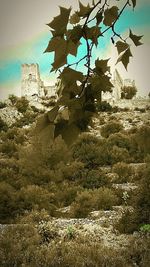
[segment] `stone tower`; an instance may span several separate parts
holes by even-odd
[[[117,70],[118,69],[115,69],[114,74],[114,78],[112,82],[114,87],[113,90],[112,95],[114,100],[117,101],[120,99],[121,99],[121,91],[124,84],[124,82],[119,73]]]
[[[22,74],[21,91],[21,95],[24,96],[34,96],[32,95],[43,96],[44,94],[44,85],[40,77],[39,67],[38,64],[22,64]]]

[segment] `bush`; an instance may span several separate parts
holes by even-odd
[[[123,128],[122,124],[121,124],[118,122],[113,121],[115,122],[110,122],[103,126],[102,125],[101,131],[101,135],[106,138],[108,138],[110,135],[121,131]]]
[[[85,177],[83,179],[82,186],[85,188],[89,189],[93,189],[98,188],[102,186],[106,186],[110,185],[110,181],[108,177],[103,171],[99,170],[88,170],[87,174],[85,174]]]
[[[150,151],[150,126],[144,125],[140,127],[135,135],[135,138],[142,153],[143,151],[144,155],[145,157]]]
[[[7,141],[2,143],[1,145],[0,143],[0,152],[7,155],[7,156],[12,157],[12,156],[16,157],[17,155],[17,146],[15,142],[13,141],[15,140],[7,140]]]
[[[124,149],[130,150],[132,145],[131,143],[131,139],[130,136],[126,135],[122,133],[118,132],[118,133],[111,134],[108,139],[108,144],[111,146],[117,146],[121,148],[126,148]]]
[[[9,225],[5,226],[4,227],[2,231],[0,231],[0,245],[1,249],[0,252],[0,266],[6,267],[9,266],[36,266],[31,264],[35,263],[34,262],[34,256],[35,252],[40,244],[41,240],[41,238],[37,231],[33,226],[25,225],[18,225],[8,226]]]
[[[98,138],[92,135],[88,134],[82,134],[78,139],[74,145],[72,147],[72,151],[73,157],[74,159],[84,163],[86,168],[96,168],[99,166],[101,166],[109,164],[109,151],[108,149],[106,140],[101,140]]]
[[[8,127],[4,120],[0,117],[0,132],[3,131],[7,131],[8,129]]]
[[[121,98],[124,99],[131,99],[135,96],[137,92],[137,88],[134,86],[124,86],[122,89]]]
[[[119,183],[123,183],[130,182],[132,179],[133,170],[131,166],[123,162],[119,162],[115,164],[112,169],[113,172],[118,174],[118,179],[114,182]]]
[[[26,187],[21,188],[21,189],[18,194],[18,201],[20,209],[20,212],[22,212],[26,210],[31,211],[32,209],[43,210],[41,209],[46,209],[49,213],[49,214],[53,215],[56,208],[53,203],[54,202],[52,193],[49,193],[49,191],[39,186],[35,185],[29,185]]]
[[[13,219],[15,216],[17,212],[18,208],[16,204],[16,192],[14,188],[9,184],[3,181],[3,182],[0,183],[0,223],[5,223],[5,222],[9,223],[9,221]]]
[[[150,223],[150,200],[149,196],[150,186],[150,178],[149,180],[150,174],[150,167],[147,166],[143,172],[142,177],[139,183],[139,186],[136,193],[133,197],[132,200],[132,204],[134,208],[134,210],[131,214],[131,212],[126,212],[120,220],[117,227],[120,231],[121,232],[127,233],[131,233],[136,230],[139,230],[141,225]]]
[[[95,205],[95,199],[93,198],[93,194],[92,190],[85,190],[85,191],[78,193],[77,197],[76,197],[74,202],[71,206],[70,213],[71,213],[73,217],[81,218],[83,217],[87,217],[87,216],[91,210],[92,211]]]
[[[102,101],[101,103],[97,103],[96,106],[96,110],[99,112],[108,112],[112,111],[112,106],[106,101]]]
[[[112,146],[114,147],[110,148],[109,156],[110,158],[109,162],[111,166],[112,165],[118,162],[129,162],[130,160],[130,156],[128,150],[124,148],[121,148],[117,146]]]
[[[118,201],[118,199],[116,195],[112,189],[101,187],[101,188],[93,190],[86,190],[79,193],[76,198],[74,202],[71,206],[71,210],[70,211],[72,215],[78,218],[87,217],[89,213],[90,212],[94,210],[107,210],[112,209],[113,204],[114,205],[117,205]]]
[[[96,190],[95,189],[93,193],[94,195],[96,205],[95,203],[95,209],[98,210],[108,210],[112,209],[112,206],[117,205],[118,201],[118,199],[116,195],[112,189],[101,187],[103,188],[100,188]]]
[[[99,242],[93,242],[87,238],[69,239],[58,242],[56,238],[49,240],[54,240],[48,245],[47,243],[43,243],[38,230],[31,226],[19,225],[21,226],[15,225],[17,226],[9,227],[5,228],[0,234],[0,244],[1,248],[0,255],[0,265],[4,267],[12,266],[45,267],[68,267],[88,267],[105,266],[118,267],[122,266],[125,267],[132,266],[131,256],[129,259],[129,253],[122,250],[123,249],[118,250],[115,248],[102,246]],[[133,249],[131,254],[135,256]]]
[[[18,97],[12,94],[10,95],[9,95],[8,99],[11,101],[12,105],[15,105],[18,99]]]
[[[2,109],[6,107],[7,105],[7,104],[1,101],[0,102],[0,109]]]
[[[20,97],[22,98],[18,98],[15,104],[16,108],[17,108],[18,112],[23,113],[25,113],[29,107],[29,101],[24,97]]]

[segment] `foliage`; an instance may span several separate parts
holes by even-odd
[[[140,127],[137,132],[135,136],[135,138],[142,153],[143,151],[145,156],[150,152],[150,126],[148,125],[144,125]]]
[[[121,232],[127,233],[131,233],[136,230],[139,230],[140,226],[144,224],[149,224],[150,222],[150,200],[149,196],[150,184],[149,177],[150,173],[150,169],[148,165],[145,169],[143,169],[141,181],[140,179],[139,183],[139,187],[136,193],[133,197],[132,200],[132,204],[134,208],[134,211],[132,212],[127,211],[122,217],[119,222],[117,226],[117,229]]]
[[[131,99],[135,96],[137,92],[137,88],[134,86],[125,86],[122,88],[121,97],[123,99]]]
[[[87,168],[96,168],[99,166],[101,166],[109,164],[109,152],[107,146],[107,144],[105,140],[101,140],[98,138],[92,135],[88,134],[82,134],[74,144],[72,147],[73,158],[77,159],[79,161],[83,162]]]
[[[78,218],[86,217],[89,213],[90,212],[94,210],[101,210],[99,209],[106,210],[111,209],[113,205],[117,205],[118,201],[118,199],[116,195],[113,191],[112,189],[111,189],[103,187],[93,190],[84,190],[84,191],[79,193],[71,206],[71,210],[70,211],[72,215]]]
[[[118,177],[116,181],[114,182],[119,183],[124,183],[129,182],[131,181],[131,177],[133,173],[133,170],[131,166],[126,163],[122,162],[119,162],[115,164],[112,169],[113,172],[118,174]]]
[[[4,102],[0,101],[0,109],[2,109],[6,107],[8,105]]]
[[[108,177],[102,170],[98,169],[96,170],[88,170],[86,175],[86,173],[85,172],[85,176],[82,183],[82,185],[83,187],[89,189],[93,189],[98,188],[102,186],[106,186],[110,185],[110,181]]]
[[[150,233],[150,224],[145,224],[140,227],[140,231],[142,231],[144,233]]]
[[[100,111],[103,112],[107,112],[112,111],[113,108],[112,107],[107,101],[103,101],[101,102],[96,104],[96,109],[99,113]]]
[[[138,242],[139,246],[135,243],[138,241],[134,240],[131,244],[131,248],[127,252],[122,249],[121,250],[111,247],[103,247],[100,243],[96,242],[89,242],[89,238],[77,238],[62,240],[61,239],[59,243],[56,238],[50,244],[43,243],[40,235],[35,227],[26,225],[18,225],[14,226],[10,226],[3,229],[0,234],[0,245],[1,249],[0,254],[0,265],[4,267],[11,266],[18,266],[39,267],[40,262],[40,266],[49,267],[58,267],[65,266],[76,267],[74,266],[83,267],[107,266],[116,267],[124,266],[125,267],[132,266],[132,257],[135,261],[139,259],[138,255],[140,255],[140,263],[145,262],[144,259],[146,260],[148,253],[145,252],[148,247],[148,240],[144,240],[144,246],[142,250],[142,243],[139,239]],[[139,265],[143,267],[145,265]]]
[[[91,1],[91,3],[85,6],[79,1],[79,11],[74,11],[70,8],[60,7],[60,14],[53,19],[48,25],[52,34],[52,38],[50,40],[45,52],[48,53],[54,52],[54,60],[51,71],[59,71],[59,81],[58,100],[54,108],[48,112],[48,117],[47,124],[43,126],[43,130],[47,128],[48,125],[53,124],[51,128],[51,138],[56,137],[61,134],[63,138],[68,145],[72,144],[74,140],[81,132],[86,130],[88,125],[91,123],[91,119],[95,111],[95,100],[97,103],[101,102],[101,96],[102,92],[111,91],[113,86],[111,82],[110,68],[108,64],[109,59],[96,58],[92,58],[95,52],[102,39],[109,30],[111,33],[111,42],[116,46],[118,53],[118,58],[117,63],[122,62],[126,70],[131,56],[132,57],[130,46],[127,42],[127,38],[124,39],[121,35],[117,33],[116,24],[124,11],[128,6],[135,7],[137,2],[133,1],[131,4],[129,0],[124,1],[123,6],[112,5],[108,0],[104,1],[99,0],[96,4],[95,1]],[[130,30],[128,38],[133,42],[135,46],[141,45],[141,41],[142,36],[137,36]],[[57,120],[58,115],[61,113],[62,108],[65,109],[68,114],[68,118],[64,121]],[[78,54],[78,50],[80,46],[84,46],[84,54],[80,57]],[[76,57],[75,61],[72,63],[70,55]],[[70,138],[72,134],[74,134],[74,138]],[[83,72],[78,71],[83,68]]]
[[[10,100],[12,105],[15,105],[18,99],[18,97],[12,94],[10,95],[9,95],[8,99]]]
[[[8,129],[8,127],[4,120],[0,117],[0,132],[3,131],[7,131]]]
[[[107,138],[112,134],[119,132],[123,129],[123,127],[121,123],[117,122],[113,121],[115,122],[111,121],[113,122],[108,122],[106,125],[102,126],[101,131],[101,135],[106,138]]]
[[[24,97],[20,97],[22,98],[18,98],[15,104],[16,109],[17,107],[18,112],[25,113],[29,107],[29,101]]]

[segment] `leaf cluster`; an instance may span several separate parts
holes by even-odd
[[[45,52],[54,52],[54,60],[51,71],[59,71],[59,80],[58,101],[55,108],[49,112],[48,116],[50,123],[54,122],[54,132],[53,137],[58,136],[60,133],[64,139],[69,141],[67,142],[72,144],[72,140],[68,140],[70,133],[74,133],[74,139],[82,130],[86,130],[88,124],[90,123],[92,115],[95,110],[94,106],[95,102],[101,102],[101,98],[102,92],[111,91],[113,86],[111,80],[110,68],[108,64],[109,59],[104,60],[100,58],[95,59],[94,65],[92,60],[93,54],[93,48],[98,46],[107,31],[112,31],[111,41],[116,47],[119,55],[117,63],[122,62],[126,70],[131,56],[130,44],[115,30],[115,26],[126,7],[131,5],[134,9],[136,5],[136,1],[125,1],[122,9],[116,5],[112,6],[109,0],[99,1],[90,1],[93,2],[85,6],[79,0],[79,10],[74,12],[71,8],[60,7],[60,14],[53,19],[48,25],[52,34],[52,38],[50,40]],[[129,37],[136,46],[142,45],[141,40],[142,36],[136,36],[130,29]],[[83,45],[83,39],[85,44],[86,50],[85,54],[79,58],[78,48]],[[83,72],[76,70],[79,65],[87,68],[87,72]],[[78,58],[74,63],[69,64],[70,55]],[[62,109],[67,113],[67,119],[62,118]],[[120,39],[116,42],[116,38]]]

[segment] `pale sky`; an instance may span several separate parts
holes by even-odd
[[[78,5],[78,0],[57,0],[53,1],[49,0],[0,0],[0,34],[1,38],[0,45],[0,97],[5,98],[10,94],[14,93],[19,95],[20,91],[20,82],[21,78],[20,67],[22,63],[38,63],[40,66],[41,76],[47,83],[54,84],[56,78],[53,74],[49,75],[49,72],[52,61],[52,57],[48,54],[42,54],[48,44],[49,36],[49,27],[45,24],[50,22],[53,18],[55,16],[59,14],[59,6],[72,7],[77,9]],[[149,59],[150,51],[150,4],[150,0],[137,0],[138,4],[134,12],[128,13],[121,22],[121,32],[125,33],[129,26],[136,35],[144,35],[143,41],[144,45],[133,49],[133,57],[128,68],[128,72],[126,72],[123,66],[119,63],[117,67],[124,79],[128,77],[135,80],[140,94],[147,95],[150,90],[149,83],[150,85],[150,73],[149,75],[150,63]],[[107,57],[111,58],[110,62],[113,70],[115,67],[116,57],[117,55],[110,42],[109,46],[101,48],[98,48],[96,55],[101,58]],[[82,0],[83,5],[84,4],[89,2],[86,0]],[[120,0],[121,6],[124,2],[124,0]]]

